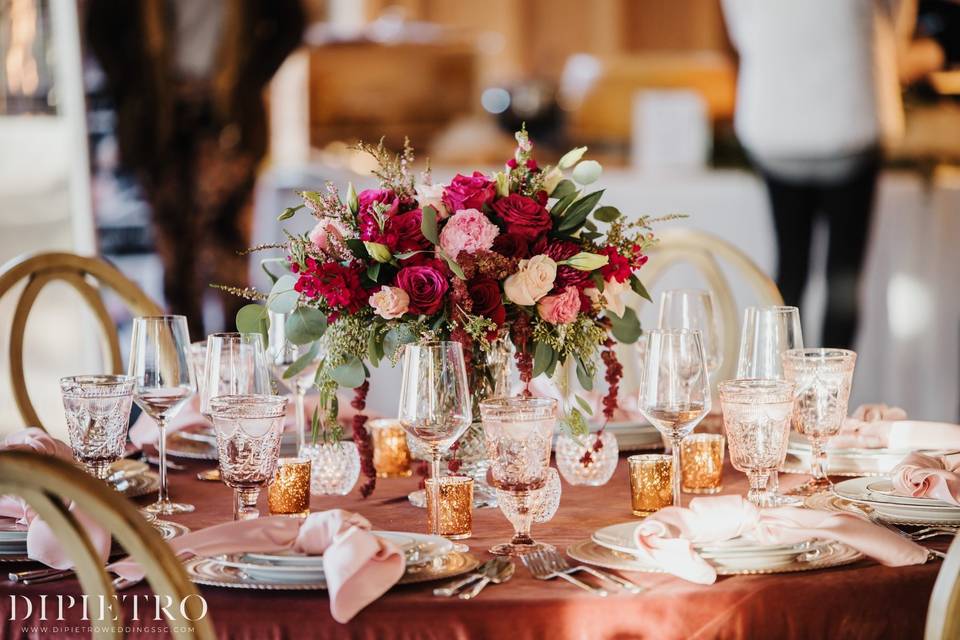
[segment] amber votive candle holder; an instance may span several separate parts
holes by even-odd
[[[378,478],[391,478],[408,477],[412,474],[411,463],[411,455],[408,447],[406,433],[397,420],[380,419],[371,421],[367,424],[371,430],[374,451],[373,460]]]
[[[682,490],[687,493],[702,494],[716,494],[722,489],[722,473],[724,457],[725,440],[723,435],[717,434],[698,433],[686,436],[681,443],[681,462]]]
[[[269,486],[268,495],[268,504],[271,515],[306,515],[310,512],[311,460],[307,458],[279,458],[273,481]]]
[[[643,454],[628,457],[630,476],[632,511],[634,515],[645,517],[664,507],[672,505],[673,500],[672,489],[672,456],[660,454]]]
[[[473,479],[465,476],[448,476],[439,478],[439,534],[450,539],[460,539],[469,538],[472,534],[473,486]],[[433,531],[436,516],[434,494],[435,496],[438,480],[431,478],[426,480],[426,489],[425,493],[428,530]]]

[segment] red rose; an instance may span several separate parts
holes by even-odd
[[[628,279],[632,275],[633,269],[628,259],[620,254],[615,247],[606,246],[597,253],[608,256],[608,265],[601,267],[600,271],[605,281],[610,281],[615,280],[622,283]]]
[[[432,245],[423,235],[421,229],[422,213],[419,208],[405,213],[397,215],[390,220],[390,235],[396,239],[394,245],[388,245],[392,252],[399,253],[429,249]]]
[[[530,249],[528,241],[525,237],[515,233],[502,233],[495,238],[492,246],[492,250],[506,257],[522,259],[530,257]]]
[[[366,301],[367,293],[361,286],[360,273],[360,267],[347,267],[336,262],[318,263],[312,258],[307,257],[305,266],[299,271],[299,276],[293,290],[302,293],[313,300],[322,297],[328,306],[333,309],[345,309],[351,312],[358,311]]]
[[[372,213],[371,208],[374,203],[385,205],[387,217],[391,217],[397,213],[399,208],[399,201],[396,195],[393,191],[384,189],[370,189],[359,192],[358,196],[358,215]]]
[[[448,289],[448,282],[442,273],[432,266],[409,266],[399,270],[396,276],[394,285],[406,291],[410,299],[409,306],[409,313],[431,315],[440,310],[444,303],[444,296]]]
[[[399,212],[399,201],[395,193],[389,190],[379,189],[375,190],[364,190],[358,194],[358,217],[360,236],[360,240],[380,243],[392,248],[397,244],[397,235],[390,227],[390,221]],[[380,205],[374,208],[375,204]]]
[[[463,209],[473,209],[482,210],[484,205],[490,203],[496,195],[496,189],[495,184],[486,178],[482,172],[475,171],[471,177],[457,174],[451,182],[444,190],[442,197],[442,201],[451,215]]]
[[[506,312],[499,284],[491,278],[482,278],[471,281],[468,286],[469,295],[472,302],[472,313],[488,319],[500,326],[505,322]]]
[[[516,233],[528,239],[533,240],[550,230],[552,223],[550,215],[546,208],[531,198],[517,194],[511,194],[508,196],[500,199],[493,203],[493,209],[505,224],[507,233]]]

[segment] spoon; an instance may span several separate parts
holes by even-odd
[[[500,584],[511,579],[515,570],[515,566],[512,561],[501,558],[494,561],[493,565],[485,571],[484,576],[470,591],[464,592],[459,595],[460,598],[467,600],[477,597],[482,590],[490,583],[496,584]]]

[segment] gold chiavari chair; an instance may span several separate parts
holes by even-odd
[[[124,618],[116,603],[113,584],[85,532],[65,505],[65,501],[70,501],[108,530],[120,544],[146,571],[146,577],[155,595],[172,604],[165,609],[172,618],[166,622],[176,638],[214,638],[214,630],[204,602],[187,576],[179,560],[157,531],[140,515],[134,505],[107,485],[63,460],[26,451],[0,451],[0,494],[21,496],[51,528],[75,565],[75,569],[84,593],[96,602],[114,605],[104,621],[89,620],[95,638],[123,638]],[[98,613],[100,604],[90,609]]]
[[[960,636],[960,537],[955,537],[940,568],[931,596],[927,614],[924,636],[925,640],[957,640]]]
[[[656,283],[670,268],[680,264],[690,265],[704,278],[717,306],[723,328],[723,343],[724,347],[723,364],[715,379],[721,380],[734,378],[739,345],[739,312],[733,292],[720,264],[725,263],[746,282],[757,296],[757,303],[763,305],[783,305],[783,299],[774,281],[761,270],[747,255],[728,242],[709,233],[685,228],[670,228],[657,233],[661,241],[649,251],[650,260],[641,273],[644,283],[652,291]]]
[[[101,298],[99,287],[112,289],[135,315],[160,315],[162,311],[139,287],[114,267],[102,259],[58,252],[50,252],[20,256],[0,267],[0,299],[25,278],[26,283],[16,304],[10,329],[9,366],[14,398],[19,412],[25,425],[43,427],[28,393],[24,373],[24,334],[29,313],[43,287],[54,281],[65,282],[78,292],[95,316],[106,340],[112,373],[124,373],[116,328]]]

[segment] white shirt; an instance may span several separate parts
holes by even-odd
[[[735,130],[744,147],[759,161],[814,161],[829,158],[855,157],[871,148],[900,137],[903,130],[903,113],[896,67],[897,29],[909,32],[916,9],[914,0],[721,0],[731,38],[740,55]]]

